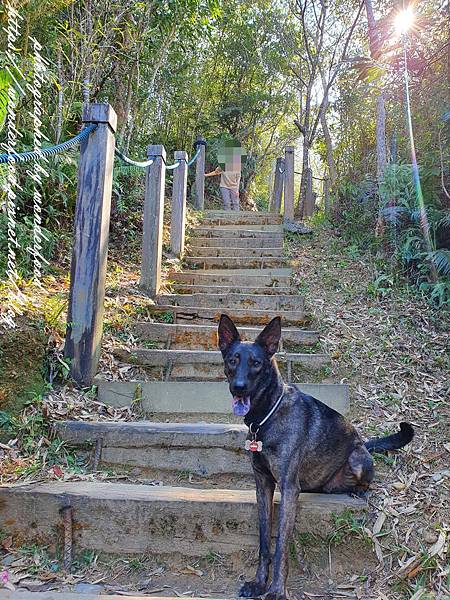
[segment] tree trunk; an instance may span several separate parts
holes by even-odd
[[[386,139],[385,122],[386,124],[385,99],[384,91],[382,91],[377,99],[376,137],[377,165],[377,181],[380,183],[384,174],[387,162]]]
[[[330,183],[330,177],[326,177],[326,178],[323,183],[324,208],[326,216],[329,217],[330,215],[331,210]]]
[[[385,130],[386,113],[385,112],[385,101],[384,92],[382,91],[377,99],[376,137],[377,174],[378,183],[382,179],[387,162],[387,156]],[[366,9],[369,33],[369,43],[371,58],[376,61],[380,53],[378,30],[373,11],[372,0],[365,0],[365,5]]]
[[[337,179],[337,171],[333,153],[333,147],[331,135],[328,125],[326,116],[329,104],[327,88],[324,74],[322,68],[321,70],[322,85],[324,90],[324,95],[320,117],[321,126],[325,141],[329,178],[330,179],[329,184],[332,190],[333,189]]]
[[[80,42],[85,44],[84,53],[84,69],[82,90],[83,104],[84,110],[90,105],[91,94],[92,61],[93,43],[92,35],[93,29],[93,25],[92,4],[91,0],[86,0],[85,17],[85,37]]]
[[[56,143],[59,143],[62,135],[63,117],[64,88],[64,78],[62,64],[62,53],[61,46],[62,45],[58,44],[57,51],[57,70],[59,87],[58,92],[57,112],[56,131]]]
[[[310,217],[314,214],[315,206],[315,200],[313,191],[312,178],[312,170],[309,166],[305,171],[306,175],[305,178],[306,184],[304,205],[303,216],[306,217]]]
[[[308,142],[306,136],[304,136],[303,141],[302,168],[300,188],[299,196],[295,214],[301,219],[305,216],[305,205],[307,193],[308,181],[309,157],[309,147]]]

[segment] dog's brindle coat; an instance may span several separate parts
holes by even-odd
[[[278,409],[260,429],[256,437],[263,442],[262,452],[252,452],[251,456],[256,485],[260,537],[259,562],[255,579],[242,585],[239,596],[256,597],[266,594],[266,600],[284,600],[286,596],[286,583],[288,571],[288,542],[295,523],[298,496],[300,492],[349,493],[358,494],[367,490],[374,474],[373,463],[369,451],[381,451],[399,448],[411,441],[414,431],[408,423],[402,423],[400,432],[385,438],[363,441],[355,428],[338,413],[313,397],[305,394],[294,385],[285,385],[274,358],[281,335],[281,324],[279,316],[268,324],[253,343],[241,341],[235,325],[227,315],[222,315],[219,324],[219,346],[223,356],[225,368],[236,414],[245,414],[245,423],[254,429],[269,412],[282,394],[282,399]],[[280,487],[281,496],[278,521],[278,533],[273,561],[272,583],[268,586],[269,568],[272,561],[270,546],[273,509],[273,497],[276,483]]]

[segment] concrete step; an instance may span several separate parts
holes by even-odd
[[[263,226],[256,225],[252,226],[239,226],[229,227],[231,226],[207,227],[201,226],[197,227],[192,230],[191,239],[207,237],[210,238],[255,238],[263,240],[267,238],[277,238],[282,241],[284,238],[283,230],[282,226],[274,225],[267,225]]]
[[[199,293],[204,294],[208,293],[223,294],[239,293],[243,290],[242,286],[222,285],[224,286],[214,285],[194,285],[179,283],[181,284],[171,284],[170,289],[175,293],[180,293],[184,294],[191,293]],[[245,291],[249,294],[261,294],[265,295],[269,294],[274,295],[278,294],[285,295],[295,295],[299,292],[294,288],[286,287],[252,287],[246,286]]]
[[[265,225],[281,225],[283,221],[283,217],[279,214],[255,213],[253,215],[237,213],[231,213],[220,215],[211,215],[205,216],[202,220],[202,226],[215,226],[258,225],[256,226]]]
[[[234,308],[280,311],[300,310],[304,310],[304,297],[300,295],[283,295],[279,294],[263,295],[255,295],[244,293],[236,293],[222,294],[206,293],[204,294],[161,294],[156,297],[157,304],[164,305],[198,307],[221,308],[227,309]]]
[[[303,324],[308,320],[303,310],[293,311],[282,311],[284,312],[270,310],[244,309],[239,308],[235,309],[212,308],[198,307],[188,307],[168,305],[148,305],[147,310],[150,314],[165,313],[172,313],[172,323],[188,322],[207,323],[218,323],[221,313],[226,312],[237,325],[265,325],[276,316],[280,316],[282,320],[282,324],[299,325]]]
[[[225,379],[222,354],[217,350],[159,349],[135,348],[131,350],[116,348],[113,352],[114,357],[124,363],[149,367],[163,367],[167,369],[164,377],[174,379],[211,380],[220,380]],[[278,352],[276,356],[277,360],[288,365],[288,373],[293,365],[302,365],[310,369],[319,368],[331,362],[329,356],[325,354],[313,354]]]
[[[231,256],[238,257],[283,257],[283,247],[278,247],[272,248],[265,245],[262,248],[260,243],[259,247],[252,248],[246,247],[206,247],[190,246],[188,256],[190,255],[198,257],[202,256],[209,257]]]
[[[107,381],[97,376],[95,383],[98,388],[98,401],[104,404],[118,408],[131,406],[132,403],[138,400],[145,415],[155,419],[157,414],[170,415],[183,415],[191,414],[208,416],[215,415],[220,419],[231,415],[231,396],[227,382],[179,382],[143,381]],[[304,392],[314,397],[343,414],[347,414],[350,406],[348,385],[339,384],[316,384],[298,383],[297,386]]]
[[[235,256],[230,255],[228,256],[184,256],[184,263],[190,267],[201,269],[260,269],[258,270],[283,267],[289,264],[288,258],[278,257],[267,256],[269,257]]]
[[[63,523],[62,508],[71,507],[73,548],[76,557],[83,550],[122,555],[151,554],[173,554],[174,550],[187,556],[203,556],[210,551],[226,554],[239,551],[245,548],[254,550],[257,546],[257,512],[255,492],[251,490],[204,489],[96,482],[74,481],[0,487],[0,520],[4,533],[26,544],[40,543],[61,548],[63,538],[62,527]],[[340,495],[308,494],[300,494],[296,526],[299,533],[311,533],[323,537],[334,529],[335,515],[349,509],[358,512],[365,510],[366,504],[362,500]],[[279,494],[275,493],[275,514],[279,501]]]
[[[233,285],[246,286],[242,289],[255,286],[270,287],[286,286],[290,284],[290,280],[292,273],[292,269],[286,268],[282,269],[274,269],[259,271],[252,269],[240,270],[217,270],[199,271],[169,272],[167,276],[167,282],[184,283],[204,285]]]
[[[251,476],[252,472],[249,454],[244,448],[248,429],[245,425],[198,423],[158,423],[143,421],[130,423],[118,422],[99,422],[63,421],[54,423],[53,430],[58,437],[72,446],[95,449],[93,443],[101,439],[101,465],[117,468],[132,468],[134,474],[144,475],[150,479],[154,479],[153,474],[186,472],[203,477],[210,477],[226,475]]]
[[[137,336],[142,340],[161,342],[171,348],[201,348],[209,350],[218,349],[218,341],[217,326],[213,325],[179,324],[156,323],[146,322],[137,322],[134,328]],[[319,337],[318,332],[292,328],[282,328],[281,350],[291,344],[313,345],[318,341]],[[239,331],[241,335],[242,339],[253,341],[261,331],[261,328],[245,327],[241,327]]]
[[[224,481],[224,476],[228,476],[227,487],[234,488],[245,482],[253,489],[254,485],[250,456],[244,447],[248,431],[246,425],[213,423],[159,423],[144,421],[128,423],[122,422],[100,422],[63,421],[54,423],[53,430],[57,437],[72,447],[76,447],[82,454],[85,459],[93,460],[94,453],[98,455],[100,469],[109,467],[119,471],[127,470],[148,480],[162,479],[166,485],[181,472],[204,478],[208,478],[209,482],[196,481],[194,485]],[[98,451],[97,441],[101,441],[101,452]]]
[[[219,216],[224,216],[236,214],[249,216],[256,215],[277,215],[278,213],[271,211],[261,211],[241,210],[235,213],[233,211],[221,209],[207,209],[203,211],[204,217]]]
[[[265,234],[262,240],[261,237],[208,237],[194,237],[190,238],[189,245],[190,248],[203,248],[208,247],[213,248],[217,247],[222,248],[261,248],[263,242],[264,247],[283,248],[283,236],[277,234],[273,236]]]
[[[216,230],[223,230],[227,231],[232,229],[238,231],[262,232],[264,233],[269,232],[273,232],[280,233],[284,234],[283,225],[281,224],[237,224],[227,225],[214,225],[213,228]],[[209,228],[206,225],[204,228]],[[209,227],[211,229],[212,227]]]

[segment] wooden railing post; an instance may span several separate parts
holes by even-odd
[[[268,212],[273,212],[273,192],[274,182],[276,167],[276,160],[275,160],[271,169],[269,173],[268,182]]]
[[[200,153],[197,159],[196,164],[196,174],[195,187],[196,191],[195,198],[195,209],[203,211],[204,209],[204,196],[205,180],[204,176],[205,172],[205,146],[203,143],[200,147]],[[198,136],[196,141],[200,141],[204,142],[204,138],[202,136]]]
[[[285,162],[283,158],[279,156],[276,160],[273,191],[272,196],[272,211],[280,214],[281,208],[281,204],[283,192],[283,187]]]
[[[87,106],[83,115],[83,123],[97,123],[97,127],[88,137],[81,142],[74,230],[74,241],[72,253],[68,315],[65,350],[65,356],[70,359],[70,371],[74,381],[83,386],[90,386],[96,373],[100,352],[103,327],[104,300],[109,231],[112,182],[117,116],[110,104],[92,104]]]
[[[146,170],[146,177],[144,207],[143,228],[142,259],[140,286],[152,295],[158,294],[161,282],[161,268],[163,233],[164,200],[165,182],[165,167],[166,153],[163,145],[149,145],[147,151],[148,159],[154,158],[153,162]]]
[[[174,156],[175,160],[179,162],[179,166],[174,170],[173,179],[172,207],[170,237],[171,249],[172,253],[179,257],[183,255],[184,251],[185,235],[186,201],[188,168],[187,164],[188,158],[187,152],[183,151],[175,151]]]
[[[284,217],[293,220],[294,218],[294,146],[287,146],[285,149],[284,184]]]

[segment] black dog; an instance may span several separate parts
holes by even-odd
[[[256,597],[266,594],[267,600],[284,600],[286,596],[286,582],[288,571],[288,542],[294,526],[299,492],[348,493],[359,494],[367,490],[374,474],[373,462],[369,452],[401,448],[412,440],[415,431],[409,423],[401,423],[399,433],[364,443],[354,427],[337,412],[316,399],[303,393],[294,385],[285,385],[274,358],[281,335],[281,324],[279,316],[272,320],[259,335],[254,343],[242,342],[233,321],[226,315],[221,315],[218,331],[220,349],[224,359],[225,370],[233,400],[233,414],[243,416],[249,431],[246,447],[251,453],[256,485],[260,537],[259,562],[255,580],[244,584],[239,596]],[[278,533],[273,561],[272,583],[268,586],[269,568],[271,561],[270,547],[274,490],[277,482],[282,496],[279,508]]]

